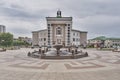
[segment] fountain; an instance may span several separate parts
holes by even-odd
[[[59,54],[60,50],[60,49],[64,46],[60,45],[54,45],[56,46],[52,46],[57,50],[57,56],[61,55]]]
[[[54,45],[52,49],[53,50],[48,50],[48,47],[45,52],[44,50],[46,49],[43,50],[39,49],[39,51],[35,51],[31,53],[29,51],[28,56],[33,57],[37,57],[43,59],[75,59],[85,57],[89,56],[88,55],[88,53],[86,52],[80,51],[82,50],[78,51],[78,48],[72,46],[66,47],[68,48],[63,48],[63,45]]]

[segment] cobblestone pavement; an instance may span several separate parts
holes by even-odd
[[[98,51],[95,49],[86,49],[82,51],[87,51],[89,55],[89,57],[77,59],[73,59],[55,60],[35,59],[35,58],[28,57],[27,54],[29,51],[33,51],[36,49],[30,49],[22,48],[24,49],[16,50],[9,50],[5,52],[0,52],[0,80],[120,80],[120,53],[116,52],[106,51]]]

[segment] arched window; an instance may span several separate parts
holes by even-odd
[[[56,30],[56,35],[61,35],[62,33],[62,29],[59,27],[57,27]]]

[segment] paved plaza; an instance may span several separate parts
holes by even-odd
[[[27,56],[27,53],[30,51],[39,50],[37,49],[23,48],[19,50],[8,50],[5,52],[0,52],[0,80],[120,80],[120,53],[116,52],[108,51],[101,51],[94,49],[86,49],[82,51],[87,51],[89,55],[89,57],[82,58],[78,59],[73,59],[55,60],[51,60],[32,58]]]

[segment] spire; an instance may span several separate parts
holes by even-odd
[[[61,11],[59,9],[57,12],[57,17],[59,18],[63,17],[61,15]]]

